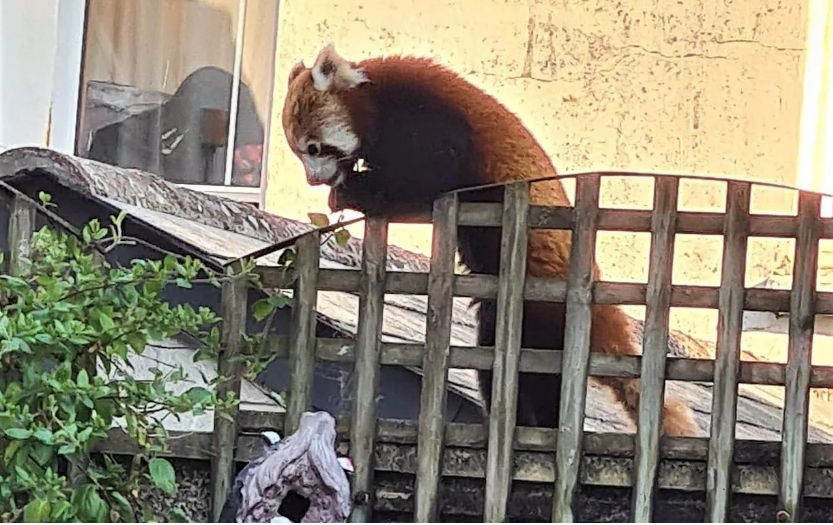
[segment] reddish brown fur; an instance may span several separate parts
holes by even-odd
[[[556,171],[548,156],[519,118],[493,98],[452,72],[426,59],[407,57],[386,57],[367,60],[358,64],[367,74],[375,88],[401,87],[431,95],[462,112],[473,129],[482,183],[489,183],[537,178],[555,175]],[[532,276],[566,278],[569,266],[570,232],[555,230],[532,230],[529,235],[528,272]],[[639,349],[632,340],[630,320],[619,307],[598,304],[593,309],[591,343],[592,351],[620,355],[638,355]],[[679,401],[670,397],[666,400],[663,416],[663,431],[669,435],[696,435],[696,428],[689,409]],[[638,381],[613,378],[595,378],[598,382],[609,386],[619,401],[623,403],[632,417],[636,415],[638,403]],[[366,122],[362,120],[376,111],[367,92],[341,92],[336,94],[346,106],[357,127],[366,127]],[[571,205],[559,180],[534,183],[531,192],[531,202],[536,205]],[[305,96],[322,97],[333,96],[317,92],[310,87],[309,72],[305,71],[292,80],[287,107],[296,107]],[[285,113],[284,126],[293,127]]]

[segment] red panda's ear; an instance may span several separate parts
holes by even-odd
[[[306,69],[303,61],[302,60],[295,63],[289,73],[288,78],[287,85],[290,86],[297,76]]]
[[[370,81],[364,71],[338,55],[332,43],[321,49],[311,70],[314,86],[318,91],[339,90],[348,90]]]

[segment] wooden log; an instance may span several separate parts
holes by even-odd
[[[669,330],[669,319],[677,205],[678,179],[673,177],[655,179],[655,202],[653,211],[646,313],[640,380],[640,393],[635,462],[636,482],[633,494],[633,521],[638,522],[650,522],[659,465],[659,443],[662,427],[662,413],[664,401],[666,356]]]
[[[577,179],[575,217],[575,224],[572,236],[569,274],[567,286],[566,316],[564,342],[565,350],[562,367],[563,373],[560,401],[560,418],[557,435],[556,450],[556,479],[553,498],[553,522],[574,522],[573,504],[579,481],[579,469],[581,465],[582,447],[591,339],[591,325],[592,315],[591,292],[594,279],[594,259],[600,180],[597,175]]]
[[[237,476],[233,490],[224,508],[223,522],[240,522],[271,523],[277,518],[285,518],[295,522],[330,523],[344,523],[351,509],[349,483],[335,453],[336,428],[334,418],[326,412],[306,412],[301,417],[297,430],[279,442],[269,447],[258,457],[250,462]],[[281,515],[281,505],[292,492],[307,499],[307,506],[289,504],[285,507],[293,514]]]
[[[457,245],[457,213],[458,203],[456,194],[448,194],[435,201],[433,215],[433,232],[426,321],[426,342],[422,366],[423,371],[420,403],[417,481],[415,487],[415,506],[414,521],[419,522],[434,522],[438,520],[440,469],[440,462],[442,455],[447,393],[447,381],[453,305],[452,287],[455,268],[455,256]]]
[[[238,401],[240,397],[243,363],[239,360],[233,360],[229,358],[240,354],[243,349],[247,315],[247,285],[244,273],[237,273],[222,284],[222,329],[221,338],[222,344],[217,366],[219,378],[216,388],[217,396],[224,399],[231,393]],[[222,416],[215,410],[212,446],[213,453],[211,465],[211,519],[217,521],[232,483],[236,442],[238,434],[238,426],[239,404],[232,408],[228,418]]]
[[[355,522],[367,522],[371,520],[373,487],[373,454],[375,438],[375,413],[379,374],[379,361],[381,346],[380,336],[382,328],[388,226],[385,219],[373,217],[365,221],[360,288],[359,316],[356,339],[356,358],[355,362],[356,388],[353,400],[350,442],[350,455],[354,463],[353,486],[354,507],[349,520]]]
[[[781,478],[779,488],[780,521],[798,521],[804,479],[805,455],[809,410],[809,393],[811,374],[811,359],[815,312],[813,307],[818,263],[819,231],[817,223],[820,210],[820,195],[801,192],[799,199],[799,226],[795,254],[789,325],[788,358],[786,369],[785,394],[781,456]]]
[[[293,296],[289,359],[289,397],[287,407],[286,425],[284,432],[288,434],[294,433],[298,428],[302,415],[311,408],[311,394],[315,361],[316,331],[317,276],[319,267],[320,249],[320,232],[313,231],[297,241],[295,262],[297,273]]]
[[[512,461],[512,447],[516,417],[518,378],[522,329],[523,303],[523,286],[526,275],[527,243],[527,222],[529,202],[529,183],[514,183],[505,187],[504,196],[499,278],[498,283],[496,337],[492,381],[492,392],[489,419],[488,459],[486,474],[486,490],[484,520],[488,522],[504,522],[511,481]]]
[[[746,183],[731,182],[727,189],[727,211],[725,225],[716,357],[714,375],[709,456],[706,475],[707,520],[714,523],[725,522],[728,515],[731,492],[731,470],[733,457],[737,414],[738,379],[743,312],[745,268],[751,187]]]

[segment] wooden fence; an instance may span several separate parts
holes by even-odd
[[[798,216],[750,215],[751,183],[728,181],[725,213],[678,212],[679,177],[655,175],[653,211],[599,208],[600,179],[611,174],[577,174],[575,208],[530,206],[529,182],[506,185],[503,204],[460,203],[458,194],[445,195],[434,203],[430,273],[386,272],[387,222],[379,218],[366,219],[361,268],[355,271],[319,268],[319,230],[298,238],[291,334],[271,341],[277,355],[289,356],[290,376],[286,418],[261,415],[291,433],[310,404],[315,360],[355,363],[355,400],[350,418],[339,421],[339,428],[349,439],[349,453],[353,461],[354,522],[371,520],[374,507],[374,475],[386,458],[385,443],[416,447],[416,462],[406,468],[416,475],[413,509],[415,521],[436,521],[441,515],[439,492],[441,476],[485,476],[484,521],[505,521],[513,478],[553,483],[552,520],[573,521],[579,485],[633,486],[632,520],[651,521],[658,487],[706,491],[708,521],[726,521],[731,493],[777,494],[780,520],[797,522],[803,495],[833,498],[833,445],[807,445],[809,394],[810,387],[833,387],[833,367],[811,366],[810,357],[815,315],[833,313],[833,294],[815,291],[819,240],[833,237],[833,220],[820,218],[821,194],[799,192]],[[588,375],[642,378],[637,436],[583,432]],[[648,284],[592,282],[596,234],[600,230],[651,233]],[[738,383],[785,385],[784,423],[779,453],[766,443],[735,442]],[[710,438],[660,438],[663,392],[667,380],[714,382]],[[646,305],[642,356],[591,355],[589,334],[592,304]],[[490,420],[484,425],[444,424],[448,367],[492,370],[495,376]],[[722,277],[719,287],[671,285],[673,245],[677,233],[723,235]],[[514,410],[518,371],[562,374],[561,421],[557,429],[516,428]],[[715,360],[666,357],[670,307],[716,308],[720,312]],[[796,239],[792,290],[745,289],[744,282],[747,242],[752,236]],[[378,421],[374,413],[380,364],[418,366],[424,370],[418,422]],[[743,311],[790,312],[787,365],[739,361]],[[239,435],[241,421],[258,417],[244,412],[229,420],[217,417],[211,441],[213,517],[218,515],[231,483],[235,459],[246,459],[250,448]],[[452,297],[495,298],[499,307],[495,347],[451,347]],[[566,281],[526,276],[526,248],[529,228],[571,229],[573,242],[569,276]],[[522,303],[525,299],[567,303],[567,328],[564,352],[520,348]],[[381,343],[383,300],[386,293],[428,295],[425,344]],[[457,226],[501,227],[500,275],[463,275],[454,273]],[[315,339],[316,299],[318,291],[359,292],[359,327],[354,340]],[[239,369],[225,357],[241,348],[246,315],[245,282],[232,280],[223,286],[223,354],[218,365],[220,373],[239,377]],[[30,199],[11,194],[11,268],[13,272],[33,228],[35,208]],[[706,461],[705,471],[663,469],[663,460],[678,458]],[[266,286],[280,286],[281,274],[276,268],[262,267],[257,270]],[[736,463],[744,454],[747,458],[779,457],[780,468]],[[180,443],[178,456],[200,456],[193,444]],[[587,454],[610,456],[611,462],[589,462]],[[474,458],[471,462],[447,462],[454,454]],[[239,394],[239,379],[221,387]],[[109,450],[130,448],[113,437]],[[525,461],[537,462],[540,468],[524,470]],[[615,459],[632,455],[632,464]],[[485,446],[485,455],[470,450]]]
[[[296,423],[302,411],[309,409],[313,353],[320,359],[331,358],[344,341],[315,340],[310,328],[317,290],[357,292],[360,296],[358,333],[353,347],[357,399],[350,421],[350,453],[356,466],[353,488],[356,499],[354,518],[360,522],[370,517],[376,421],[372,409],[380,363],[420,364],[424,372],[418,430],[414,520],[422,522],[439,518],[438,494],[445,438],[444,412],[448,367],[492,369],[496,377],[488,429],[484,521],[504,521],[513,472],[513,447],[520,437],[543,444],[551,436],[543,428],[517,433],[514,411],[518,370],[530,369],[562,374],[561,421],[555,433],[553,521],[572,521],[586,438],[583,428],[588,374],[641,378],[641,400],[634,443],[632,519],[650,522],[660,468],[661,411],[665,380],[713,381],[714,389],[706,472],[707,520],[725,522],[732,489],[743,491],[743,477],[732,479],[738,382],[787,386],[777,488],[781,520],[798,520],[806,469],[809,387],[833,386],[833,369],[811,366],[810,355],[815,314],[833,313],[833,294],[815,292],[819,238],[833,238],[833,220],[820,218],[821,194],[800,192],[797,216],[750,215],[751,183],[728,181],[725,213],[678,212],[679,177],[655,175],[653,211],[599,209],[600,174],[577,175],[575,207],[530,207],[529,182],[506,185],[503,205],[461,203],[456,193],[437,199],[433,211],[433,238],[430,274],[385,272],[386,221],[374,217],[366,220],[362,265],[360,271],[318,269],[316,234],[303,238],[298,245],[299,276],[289,356],[293,373],[287,421]],[[600,230],[651,233],[648,285],[592,282],[596,232]],[[591,355],[589,330],[592,304],[638,304],[647,306],[642,357]],[[672,286],[673,244],[677,233],[723,235],[722,279],[719,287]],[[665,356],[669,334],[669,311],[672,306],[719,309],[716,360],[669,359]],[[750,236],[796,238],[792,290],[744,289],[747,241]],[[790,312],[788,364],[739,362],[743,310]],[[382,304],[384,293],[428,294],[426,345],[390,345],[380,343]],[[495,348],[450,348],[452,296],[498,299],[498,321]],[[567,302],[565,350],[554,355],[520,348],[522,304],[524,299]],[[568,281],[526,277],[527,232],[529,228],[572,229],[573,243]],[[457,226],[501,227],[500,276],[454,274]],[[273,269],[262,268],[264,283],[278,283]],[[601,449],[616,447],[617,436],[602,436]],[[823,447],[824,455],[833,454],[833,448]]]

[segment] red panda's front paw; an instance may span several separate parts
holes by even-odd
[[[344,201],[342,193],[338,187],[333,187],[330,191],[328,198],[328,205],[330,209],[333,213],[341,211],[348,207],[344,205]]]

